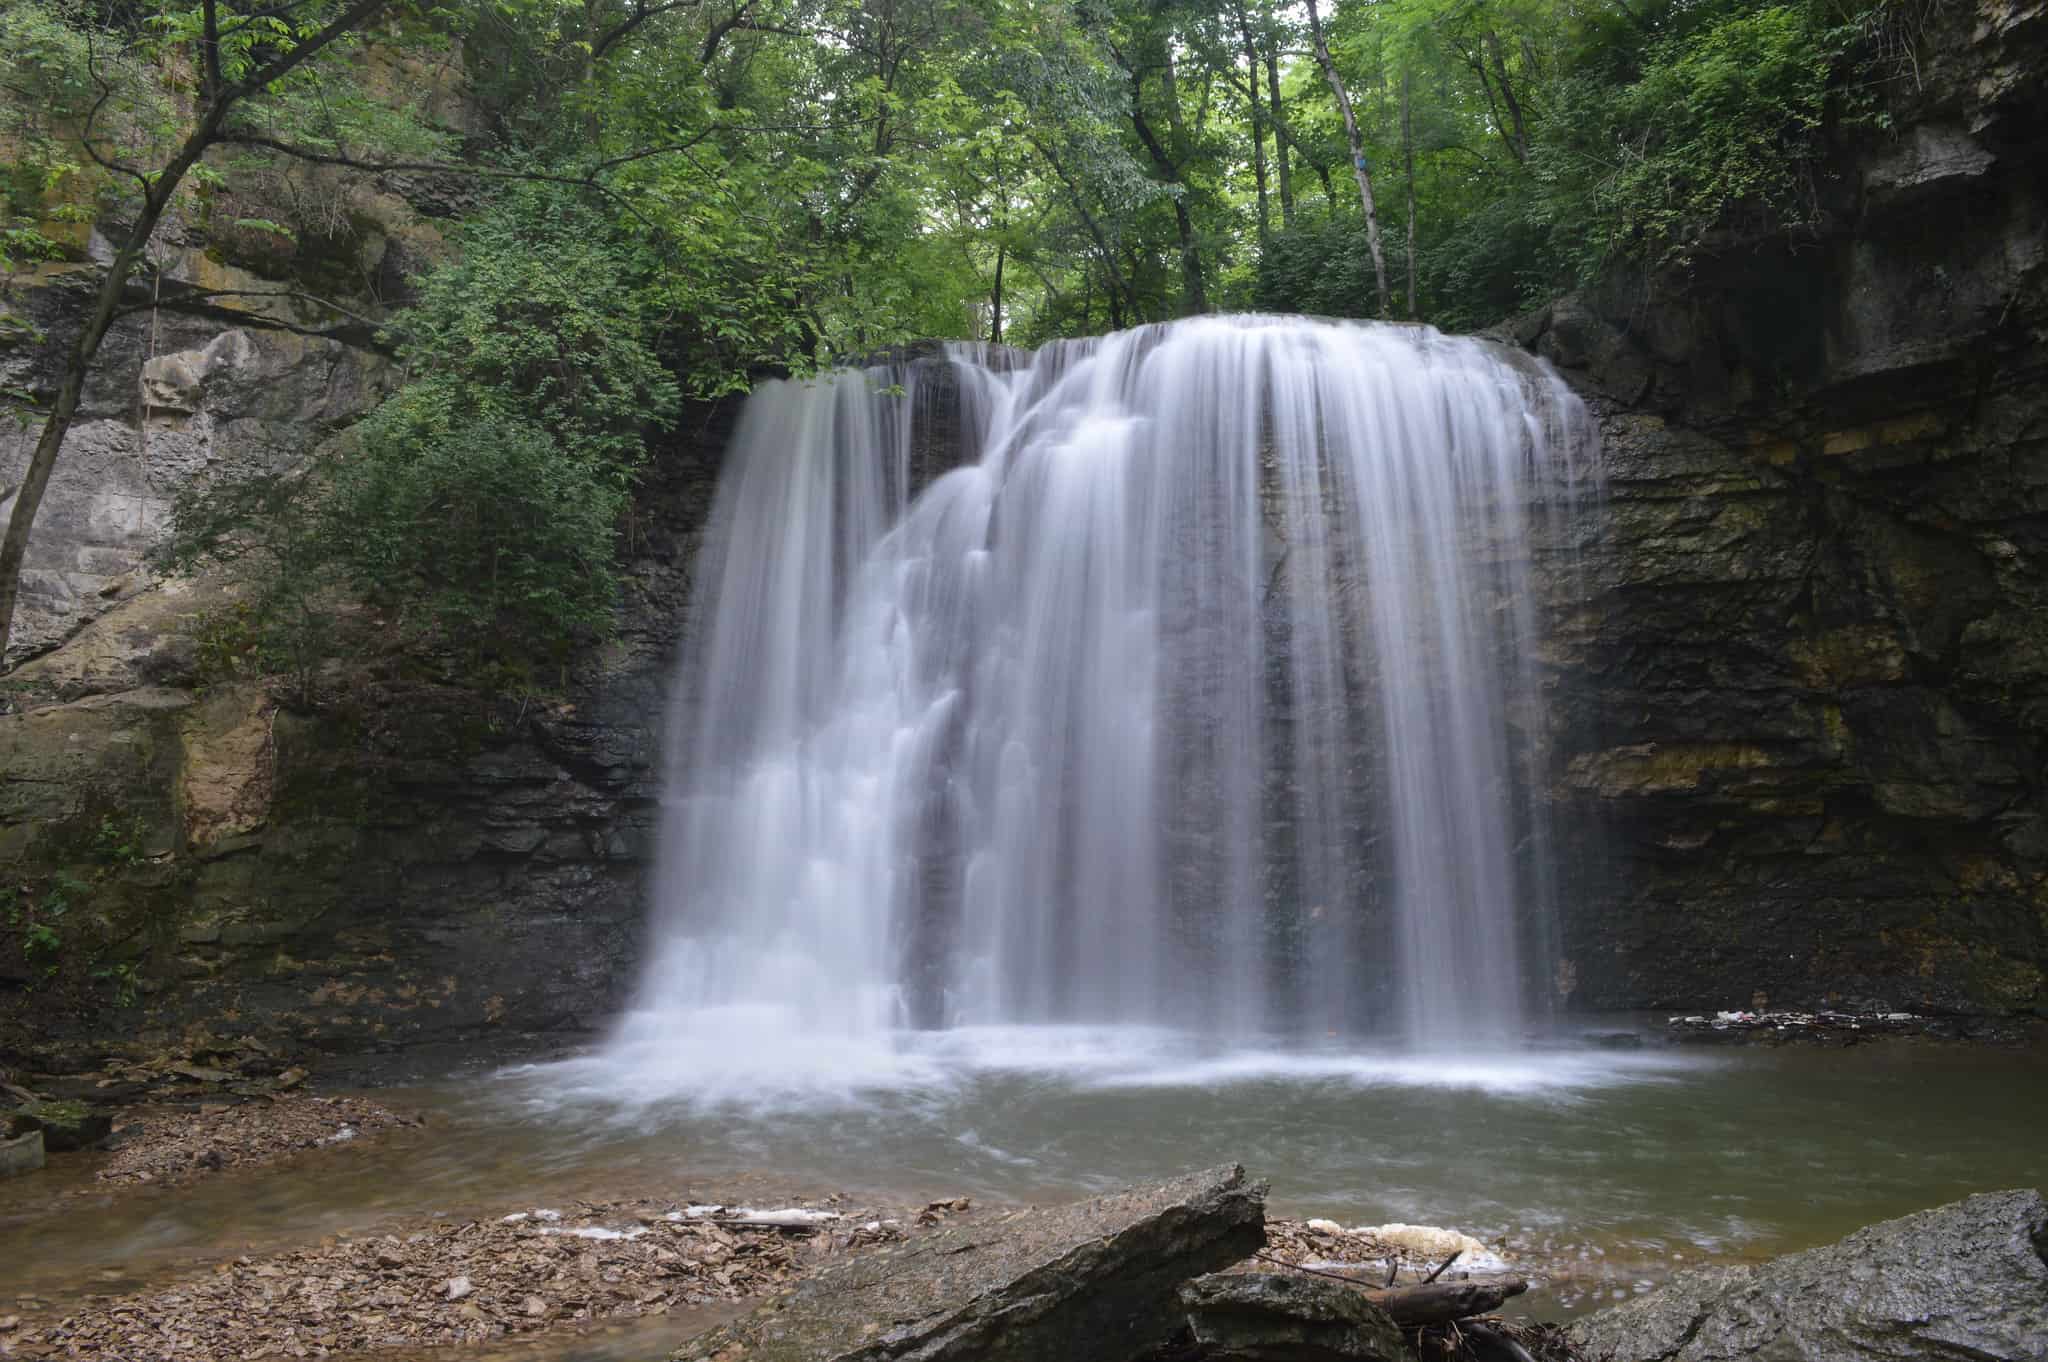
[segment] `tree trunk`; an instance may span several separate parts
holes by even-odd
[[[1487,1282],[1435,1282],[1385,1288],[1368,1288],[1361,1293],[1404,1328],[1456,1320],[1497,1310],[1507,1300],[1526,1291],[1526,1283],[1519,1278]]]
[[[218,117],[208,116],[145,194],[138,219],[110,264],[95,299],[94,310],[69,351],[55,402],[45,421],[16,497],[0,547],[0,663],[3,667],[19,596],[20,580],[31,530],[63,443],[75,417],[84,386],[102,342],[112,322],[125,285],[146,252],[147,245],[183,177],[218,132]]]
[[[1181,247],[1184,293],[1182,309],[1184,316],[1208,312],[1204,273],[1192,220],[1186,202],[1185,185],[1176,162],[1159,140],[1143,112],[1141,80],[1134,70],[1132,77],[1130,117],[1143,145],[1163,179],[1180,187],[1183,192],[1174,196],[1177,229]],[[1168,74],[1166,85],[1170,108],[1177,106],[1169,61],[1166,67]],[[1178,114],[1169,113],[1170,120],[1178,122]]]
[[[1096,246],[1106,274],[1108,304],[1114,329],[1122,329],[1123,304],[1127,298],[1135,308],[1135,297],[1119,268],[1114,250],[1099,222],[1089,210],[1079,185],[1069,174],[1064,166],[1048,147],[1033,137],[1031,143],[1059,179]]]
[[[1407,309],[1409,320],[1419,320],[1417,297],[1417,218],[1411,100],[1412,74],[1404,68],[1400,86],[1400,105],[1407,211]]]
[[[1495,77],[1500,87],[1503,100],[1509,112],[1513,138],[1513,149],[1518,162],[1526,164],[1529,152],[1529,139],[1522,109],[1505,65],[1500,42],[1496,33],[1488,28],[1483,37],[1486,51],[1493,61]]]
[[[1237,14],[1247,65],[1246,91],[1251,123],[1259,243],[1262,254],[1270,247],[1270,215],[1265,137],[1265,119],[1259,96],[1260,63],[1253,32],[1244,0],[1238,0]]]
[[[1204,273],[1191,217],[1183,194],[1174,199],[1177,226],[1182,253],[1184,296],[1184,316],[1208,313]]]
[[[1315,54],[1339,107],[1346,133],[1367,229],[1368,244],[1376,279],[1379,317],[1390,317],[1391,309],[1385,264],[1370,175],[1353,107],[1344,83],[1336,68],[1325,40],[1315,0],[1308,0],[1308,11]]]
[[[1002,341],[1003,281],[1006,252],[1006,243],[999,243],[995,264],[991,301],[991,314],[989,344],[1000,345]]]
[[[1290,161],[1290,147],[1279,131],[1281,115],[1281,95],[1278,71],[1277,51],[1270,47],[1264,57],[1268,87],[1269,105],[1275,124],[1275,158],[1283,229],[1291,229],[1294,223],[1294,205]]]
[[[1488,103],[1490,125],[1519,165],[1524,160],[1522,150],[1507,119],[1503,118],[1483,48],[1469,50],[1459,43],[1458,50],[1462,60],[1477,76]]]

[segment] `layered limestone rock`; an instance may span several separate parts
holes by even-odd
[[[1569,841],[1560,993],[1594,1007],[1872,1006],[1988,1013],[2038,1011],[2048,1000],[2048,626],[2048,151],[2037,136],[2048,29],[2044,6],[1983,0],[1939,9],[1922,41],[1920,85],[1893,83],[1895,134],[1845,131],[1817,181],[1833,225],[1813,241],[1747,240],[1701,256],[1688,276],[1623,279],[1516,323],[1511,337],[1555,362],[1600,410],[1608,497],[1604,526],[1563,526],[1549,545],[1553,789]]]

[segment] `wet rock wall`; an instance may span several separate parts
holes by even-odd
[[[1726,242],[1681,275],[1623,278],[1516,323],[1506,337],[1554,361],[1601,416],[1608,501],[1601,527],[1579,526],[1552,541],[1554,793],[1569,840],[1559,990],[1581,1007],[1863,1004],[1981,1012],[2039,1011],[2048,1001],[2048,802],[2048,145],[2041,137],[2048,6],[1985,1],[1942,8],[1923,41],[1919,87],[1895,81],[1895,132],[1843,128],[1817,180],[1831,223],[1814,240]]]

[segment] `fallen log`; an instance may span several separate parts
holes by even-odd
[[[1449,1322],[1496,1311],[1506,1300],[1527,1291],[1527,1282],[1519,1278],[1504,1278],[1485,1281],[1439,1281],[1382,1288],[1360,1287],[1360,1294],[1404,1328]]]
[[[1407,1328],[1447,1322],[1496,1311],[1504,1301],[1527,1291],[1526,1280],[1510,1277],[1442,1282],[1436,1276],[1456,1258],[1455,1254],[1424,1282],[1401,1286],[1367,1286],[1377,1274],[1371,1268],[1343,1266],[1323,1268],[1287,1263],[1263,1253],[1254,1256],[1291,1272],[1343,1282],[1353,1287],[1360,1295]]]

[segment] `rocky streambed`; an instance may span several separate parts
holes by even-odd
[[[331,1217],[250,1230],[288,1185],[404,1180],[422,1150],[468,1138],[459,1124],[392,1100],[286,1092],[229,1102],[148,1104],[113,1117],[110,1152],[62,1155],[45,1173],[1,1185],[0,1238],[13,1240],[0,1299],[0,1357],[186,1360],[277,1357],[653,1358],[675,1348],[678,1359],[1027,1359],[1182,1362],[1218,1359],[1532,1362],[1576,1358],[1733,1360],[1766,1343],[1785,1358],[1847,1358],[1846,1346],[1987,1362],[2048,1356],[2048,1211],[2036,1192],[2005,1192],[1862,1231],[1840,1244],[1765,1264],[1714,1262],[1566,1328],[1543,1320],[1550,1289],[1574,1290],[1571,1263],[1517,1257],[1510,1245],[1420,1225],[1345,1226],[1333,1219],[1267,1217],[1264,1186],[1234,1166],[1051,1207],[962,1195],[931,1197],[831,1191],[768,1175],[696,1176],[677,1149],[658,1195],[572,1195],[559,1169],[531,1168],[532,1197],[482,1198],[335,1223]],[[185,1206],[231,1207],[228,1222],[168,1257],[145,1250]],[[34,1248],[61,1256],[70,1237],[108,1237],[103,1268],[34,1276]]]
[[[2039,1052],[1902,1038],[1853,1046],[1659,1046],[1654,1024],[1629,1048],[1602,1039],[1502,1056],[1228,1055],[1117,1049],[1112,1036],[1058,1037],[1081,1048],[1065,1070],[1045,1068],[1053,1037],[1036,1037],[1033,1064],[1014,1069],[1015,1035],[976,1067],[927,1056],[896,1086],[798,1098],[766,1092],[626,1105],[616,1073],[580,1062],[447,1076],[426,1087],[319,1093],[295,1065],[232,1041],[33,1080],[9,1099],[56,1142],[103,1146],[49,1153],[43,1170],[0,1181],[0,1355],[137,1359],[265,1356],[645,1362],[712,1328],[740,1329],[753,1305],[854,1263],[949,1264],[988,1285],[1044,1228],[1035,1217],[1125,1188],[1157,1189],[1158,1171],[1244,1157],[1281,1189],[1250,1246],[1234,1243],[1228,1261],[1175,1265],[1173,1288],[1213,1272],[1287,1278],[1284,1289],[1237,1283],[1201,1295],[1211,1314],[1263,1318],[1298,1298],[1317,1328],[1282,1313],[1281,1332],[1363,1328],[1355,1294],[1413,1287],[1433,1271],[1458,1291],[1515,1276],[1530,1289],[1476,1305],[1494,1321],[1456,1331],[1543,1356],[1563,1325],[1612,1305],[1653,1299],[1695,1267],[1718,1292],[1778,1253],[1826,1244],[1864,1224],[1990,1188],[2048,1184]],[[1207,1356],[1180,1303],[1157,1362]],[[943,1234],[974,1245],[952,1256],[926,1251]]]

